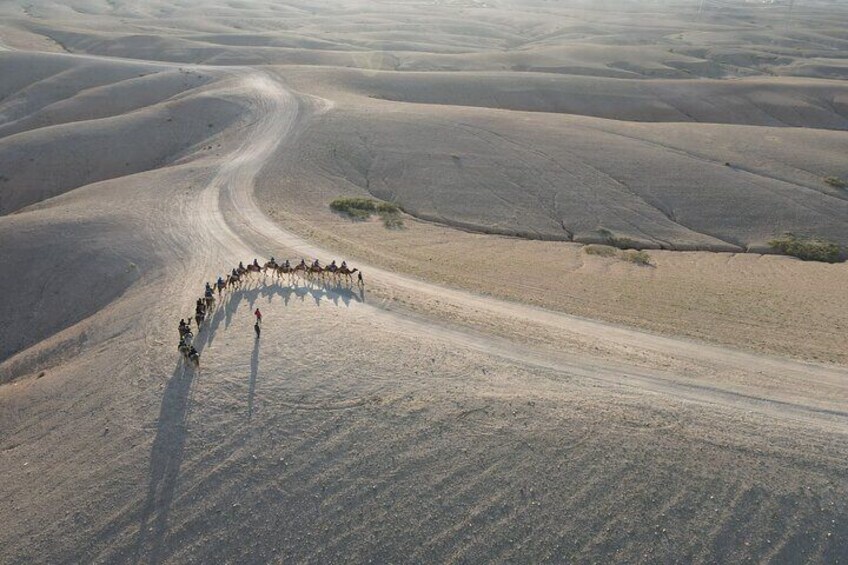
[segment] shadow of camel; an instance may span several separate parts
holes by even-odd
[[[193,384],[201,369],[193,367],[180,356],[176,366],[164,390],[157,426],[157,431],[151,452],[147,496],[139,518],[139,527],[135,553],[136,563],[141,559],[149,534],[151,547],[147,561],[154,564],[162,562],[165,537],[168,531],[167,522],[177,485],[188,432],[187,423],[192,403]],[[223,308],[214,312],[210,321],[198,330],[193,344],[200,354],[210,342],[225,313]],[[153,526],[149,525],[154,513]]]
[[[150,459],[150,475],[145,503],[141,511],[135,555],[137,562],[141,559],[150,534],[150,550],[148,562],[155,564],[161,562],[164,539],[167,533],[167,520],[176,489],[187,436],[187,420],[191,405],[190,393],[196,372],[181,360],[165,388]]]
[[[248,281],[240,287],[229,291],[224,296],[218,310],[223,305],[227,327],[239,304],[243,301],[247,302],[253,311],[259,298],[266,298],[269,302],[275,297],[282,297],[285,306],[289,306],[292,299],[297,298],[303,302],[307,296],[311,297],[316,306],[320,307],[323,301],[330,301],[336,306],[350,307],[351,303],[365,303],[365,289],[327,281],[297,281],[293,284],[286,284],[282,281],[278,280],[268,283],[260,280],[258,281]],[[212,331],[217,330],[217,325],[213,325]]]

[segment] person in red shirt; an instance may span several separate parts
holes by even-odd
[[[262,315],[259,309],[260,308],[257,308],[254,313],[254,314],[256,318],[256,322],[257,324],[261,324],[262,320]]]

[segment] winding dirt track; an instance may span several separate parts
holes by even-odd
[[[535,325],[546,331],[565,334],[588,343],[639,351],[651,356],[676,359],[689,366],[707,367],[710,379],[686,376],[579,353],[558,352],[556,347],[541,348],[451,325],[409,312],[389,299],[378,301],[373,314],[392,317],[392,323],[409,332],[423,332],[494,356],[595,380],[608,386],[626,386],[703,403],[734,406],[747,410],[770,412],[774,415],[846,425],[848,416],[839,399],[848,397],[848,380],[843,369],[768,357],[680,339],[670,338],[446,288],[366,265],[358,265],[365,271],[370,286],[376,286],[383,298],[406,293],[416,302],[438,299],[438,303],[517,325]],[[252,69],[229,70],[238,77],[242,94],[251,100],[256,121],[247,139],[220,170],[204,194],[199,207],[203,226],[209,228],[218,245],[238,256],[268,256],[283,246],[298,256],[327,258],[333,255],[275,224],[261,209],[254,197],[254,181],[266,161],[295,140],[313,113],[328,110],[330,103],[298,96],[287,90],[270,74]],[[724,373],[751,373],[755,377],[734,382],[720,377]],[[214,270],[221,265],[207,265]]]

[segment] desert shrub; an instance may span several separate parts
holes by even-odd
[[[379,202],[377,205],[377,211],[381,218],[384,226],[388,229],[401,229],[404,227],[403,220],[400,215],[401,209],[394,204],[386,202]]]
[[[401,209],[397,206],[387,202],[381,202],[366,198],[340,198],[333,200],[330,204],[331,211],[344,215],[353,220],[358,221],[363,221],[368,220],[374,212],[379,215],[382,220],[385,227],[392,229],[399,229],[403,227],[403,221],[400,215]]]
[[[640,246],[639,242],[627,237],[620,237],[613,234],[610,230],[603,228],[596,229],[596,231],[604,242],[609,246],[612,246],[621,249],[631,249],[636,248],[637,250]]]
[[[614,237],[609,241],[610,245],[614,246],[620,249],[631,249],[639,247],[639,242],[630,238],[624,237]]]
[[[797,236],[791,233],[787,233],[768,241],[770,246],[781,251],[786,254],[808,261],[818,261],[832,263],[839,262],[841,254],[840,249],[837,244],[817,238],[806,238]]]
[[[357,221],[364,221],[369,219],[371,215],[371,211],[353,208],[342,213],[346,214],[350,219]]]
[[[638,251],[632,250],[626,252],[622,254],[622,259],[638,265],[645,266],[651,266],[650,256],[647,252],[643,251]]]
[[[381,216],[383,223],[384,227],[388,229],[401,229],[404,227],[403,220],[398,214],[386,214]]]
[[[376,204],[376,211],[381,214],[400,214],[400,208],[394,204],[386,202],[380,202]]]
[[[829,176],[824,179],[825,183],[831,186],[838,188],[848,188],[848,182],[838,177],[833,176]]]
[[[337,198],[330,203],[330,207],[334,212],[352,215],[361,215],[363,212],[366,213],[366,219],[372,213],[376,211],[376,204],[374,200],[366,198]]]
[[[590,244],[585,246],[583,250],[586,254],[599,256],[606,257],[613,257],[619,252],[614,247],[607,245],[594,244]]]

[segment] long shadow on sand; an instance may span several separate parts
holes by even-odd
[[[255,393],[259,364],[259,357],[260,339],[258,336],[255,340],[254,346],[251,358],[251,370],[249,382],[248,401],[248,421],[251,420],[253,412],[253,404]]]
[[[141,512],[134,561],[143,560],[154,564],[162,562],[165,537],[168,531],[167,521],[176,489],[187,437],[187,420],[190,413],[192,386],[200,371],[184,361],[181,356],[164,390],[150,461],[150,477],[147,496]],[[194,344],[200,353],[211,340],[214,331],[226,314],[222,307],[214,312],[208,326],[201,328],[197,333]],[[142,559],[148,542],[151,546],[149,558]],[[149,525],[154,513],[153,526]]]
[[[135,547],[134,562],[143,561],[156,564],[165,559],[165,543],[168,532],[168,518],[176,491],[187,438],[187,420],[192,406],[191,397],[193,383],[200,372],[180,359],[165,388],[150,459],[150,476],[145,503],[140,514],[138,535]],[[289,284],[276,280],[269,284],[259,281],[225,293],[220,297],[211,317],[197,332],[195,347],[202,353],[205,346],[211,344],[221,323],[227,327],[241,302],[246,300],[252,307],[259,298],[282,297],[286,306],[294,299],[305,301],[308,295],[319,307],[324,300],[347,307],[353,302],[365,302],[364,289],[320,281],[308,281]],[[248,406],[248,420],[252,417],[253,407],[259,364],[259,339],[257,339],[252,354]],[[150,555],[145,555],[148,546]]]

